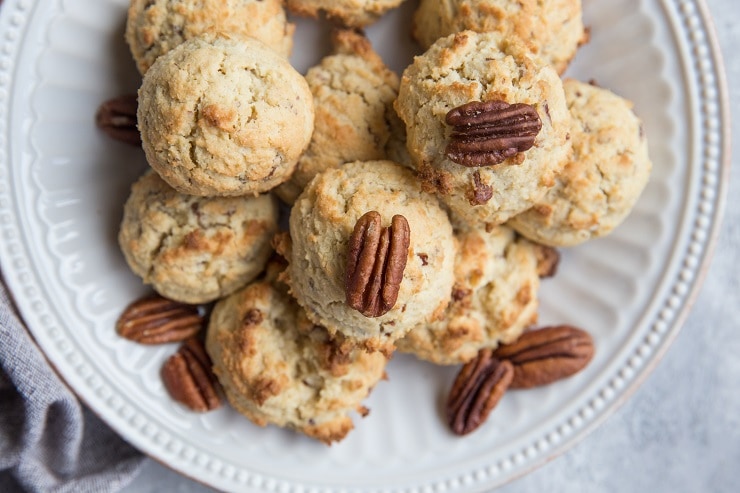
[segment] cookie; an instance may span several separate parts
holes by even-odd
[[[318,17],[321,12],[325,13],[328,18],[349,27],[362,28],[376,21],[387,11],[400,5],[405,0],[287,0],[286,5],[289,11],[298,15],[314,17]]]
[[[305,80],[285,59],[255,39],[230,35],[208,33],[189,40],[159,58],[146,73],[138,95],[138,124],[147,161],[171,186],[184,193],[203,196],[231,196],[261,193],[271,189],[288,179],[300,155],[307,146],[313,130],[314,113],[312,96]]]
[[[546,63],[553,65],[559,73],[563,73],[580,45],[586,41],[587,37],[583,24],[581,0],[445,0],[422,0],[414,15],[413,26],[413,35],[425,49],[429,48],[436,40],[454,33],[466,30],[481,32],[498,32],[507,38],[515,37],[522,41],[536,54],[544,59]]]
[[[429,322],[441,316],[449,301],[453,280],[453,266],[455,251],[451,224],[433,196],[424,193],[412,172],[390,161],[349,163],[317,175],[297,200],[292,209],[290,219],[291,252],[286,252],[290,264],[286,272],[292,293],[306,310],[309,318],[318,324],[326,327],[332,335],[340,334],[352,342],[369,350],[392,351],[394,342],[417,324]],[[382,227],[388,227],[394,215],[402,215],[408,223],[410,240],[396,302],[388,312],[379,316],[366,316],[348,305],[345,283],[351,237],[358,220],[369,211],[378,211]]]
[[[178,301],[192,304],[209,302],[229,294],[253,280],[263,269],[272,249],[270,243],[277,229],[278,213],[276,201],[269,195],[239,198],[205,198],[182,194],[171,188],[155,172],[148,172],[134,184],[124,208],[124,214],[119,233],[119,245],[132,271],[163,296]]]
[[[572,117],[570,130],[572,149],[567,165],[556,180],[556,184],[534,207],[512,219],[509,224],[523,235],[541,243],[554,246],[574,246],[590,239],[607,235],[623,222],[634,206],[648,181],[652,166],[648,153],[648,144],[641,122],[632,110],[632,103],[603,88],[570,79],[564,83],[568,106]]]
[[[471,228],[502,224],[510,218],[532,207],[555,184],[555,178],[566,161],[570,146],[568,138],[569,118],[561,80],[553,68],[544,64],[519,42],[502,38],[499,33],[479,33],[464,31],[439,40],[404,71],[395,108],[406,126],[408,150],[426,190],[435,191],[456,217]],[[446,123],[448,112],[464,105],[481,101],[490,104],[518,105],[542,123],[529,149],[519,152],[495,164],[467,166],[452,160],[446,152],[453,136],[453,127]],[[503,110],[493,109],[490,114],[500,114]]]
[[[347,162],[385,159],[405,153],[405,141],[404,126],[395,113],[392,105],[397,96],[399,80],[397,75],[388,69],[363,35],[350,30],[336,30],[333,34],[334,54],[323,59],[320,64],[308,70],[306,79],[313,94],[315,113],[315,128],[308,149],[303,153],[291,178],[276,190],[278,196],[291,205],[303,189],[314,176],[323,170],[336,167]]]
[[[524,239],[507,226],[498,226],[491,231],[471,230],[456,234],[459,248],[455,263],[455,283],[452,293],[452,299],[443,319],[414,329],[397,343],[398,350],[437,364],[448,365],[463,363],[475,358],[481,348],[496,348],[499,343],[512,343],[529,326],[537,322],[540,259],[542,247]]]
[[[127,19],[125,37],[140,72],[144,75],[158,57],[166,53],[189,39],[210,31],[217,31],[252,37],[261,41],[281,55],[287,58],[290,54],[293,42],[292,38],[295,26],[287,21],[282,2],[277,0],[131,0]]]
[[[355,410],[363,415],[368,411],[361,403],[383,376],[387,360],[381,353],[370,353],[346,347],[331,340],[326,330],[309,322],[300,306],[279,286],[267,279],[263,279],[218,302],[211,315],[205,345],[214,365],[214,370],[232,407],[261,427],[270,424],[290,428],[328,444],[342,439],[353,429],[352,414]]]

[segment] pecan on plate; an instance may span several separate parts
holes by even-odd
[[[407,260],[410,242],[410,229],[407,221],[403,215],[393,215],[390,227],[382,228],[380,214],[376,211],[370,211],[362,216],[356,223],[349,242],[345,280],[346,303],[367,317],[378,317],[388,312],[396,303]]]
[[[476,167],[496,165],[517,154],[526,151],[534,145],[535,139],[543,126],[538,113],[534,106],[521,103],[511,104],[498,100],[484,102],[478,101],[471,102],[450,110],[446,116],[446,123],[453,127],[453,132],[445,150],[445,155],[454,162],[467,167]]]
[[[126,308],[117,321],[115,330],[124,338],[143,344],[151,345],[182,341],[198,333],[203,327],[205,323],[205,317],[199,313],[198,307],[178,302],[156,295],[151,295],[135,301]]]
[[[494,357],[511,361],[514,367],[514,378],[511,384],[511,388],[529,388],[548,384],[575,374],[586,366],[592,358],[594,353],[594,345],[591,336],[586,332],[580,329],[565,325],[548,327],[523,333],[513,344],[499,346],[494,353]]]
[[[482,349],[475,359],[465,364],[460,371],[454,382],[448,398],[446,411],[449,424],[453,432],[459,435],[465,435],[475,430],[485,421],[512,381],[514,371],[511,362],[494,358],[491,349]]]
[[[161,374],[165,387],[172,398],[195,412],[205,412],[216,409],[222,405],[218,390],[219,384],[212,370],[212,363],[206,352],[202,342],[198,338],[193,337],[186,340],[175,354],[170,357],[162,367]]]
[[[100,128],[109,136],[114,139],[136,146],[141,145],[141,138],[140,133],[137,127],[137,110],[138,106],[136,94],[127,94],[106,101],[101,104],[96,114],[96,124]]]

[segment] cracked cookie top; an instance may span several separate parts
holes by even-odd
[[[425,189],[436,192],[458,220],[473,228],[500,224],[534,205],[555,182],[555,176],[565,163],[570,145],[568,138],[569,120],[561,81],[555,70],[532,55],[529,49],[515,40],[507,40],[497,33],[479,33],[465,31],[440,39],[424,54],[415,58],[413,64],[404,71],[397,100],[393,106],[406,125],[408,150]],[[446,124],[446,116],[451,110],[475,101],[500,101],[509,105],[524,104],[535,108],[542,125],[531,148],[492,166],[467,167],[452,161],[444,152],[453,132],[453,127]]]
[[[531,209],[513,219],[508,223],[523,235],[541,243],[554,246],[572,246],[609,233],[625,219],[634,206],[648,181],[652,166],[648,153],[648,145],[641,122],[632,110],[632,103],[603,88],[568,78],[564,83],[567,104],[572,117],[571,130],[572,151],[563,172],[557,177],[555,186]]]
[[[397,75],[387,68],[366,37],[352,30],[335,30],[333,34],[334,54],[326,57],[316,66],[308,70],[306,79],[313,94],[315,111],[315,129],[308,148],[299,159],[296,169],[290,179],[276,190],[281,199],[291,204],[313,177],[321,171],[357,160],[402,159],[405,154],[405,139],[403,123],[398,119],[392,105],[397,96],[399,80]]]
[[[262,271],[272,250],[270,242],[277,229],[278,211],[276,201],[270,196],[223,198],[208,198],[185,195],[171,188],[155,172],[148,172],[134,184],[124,208],[124,214],[119,233],[119,244],[132,271],[164,297],[187,303],[206,303],[222,297],[247,284]]]
[[[271,189],[288,179],[300,155],[308,144],[313,130],[314,114],[312,97],[305,79],[282,57],[255,39],[230,35],[210,33],[188,40],[157,60],[145,75],[138,96],[138,124],[147,161],[171,186],[184,193],[205,196],[230,196],[260,193]]]
[[[351,162],[317,175],[299,197],[292,209],[290,219],[291,252],[285,252],[290,264],[286,272],[292,293],[306,310],[310,319],[328,329],[331,334],[340,333],[350,341],[371,350],[391,351],[395,340],[402,336],[417,324],[430,321],[440,316],[448,303],[452,286],[455,251],[452,230],[448,217],[434,196],[423,192],[416,178],[410,170],[390,161]],[[403,215],[409,225],[410,241],[397,299],[390,311],[378,317],[367,317],[347,304],[345,284],[350,238],[359,219],[369,211],[378,211],[382,227],[388,227],[394,215]]]
[[[361,28],[378,20],[383,13],[400,5],[405,0],[286,0],[288,10],[299,15],[314,17],[318,17],[319,13],[323,12],[331,19],[349,27]]]
[[[385,374],[386,357],[380,353],[368,353],[331,340],[325,329],[308,321],[303,310],[287,293],[287,288],[271,279],[269,272],[267,278],[255,282],[217,303],[211,315],[206,340],[206,347],[214,365],[214,370],[232,407],[260,426],[271,424],[290,428],[326,443],[342,440],[353,428],[352,412],[364,415],[369,411],[361,403]]]
[[[209,31],[219,31],[249,36],[258,39],[284,57],[289,57],[293,42],[292,38],[295,26],[287,22],[285,13],[281,0],[131,0],[127,20],[125,37],[140,73],[144,74],[158,57],[166,53],[185,41]]]
[[[563,73],[579,47],[587,38],[583,24],[581,0],[422,0],[414,16],[413,35],[426,50],[438,39],[465,30],[484,32],[497,31],[508,37],[515,36],[527,45],[531,51],[544,59],[546,63],[553,65],[559,73]]]

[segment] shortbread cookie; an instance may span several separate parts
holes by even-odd
[[[417,324],[429,322],[441,316],[449,301],[453,282],[453,267],[455,248],[450,222],[434,197],[423,192],[412,171],[388,161],[350,163],[318,174],[297,200],[291,212],[290,229],[293,244],[288,256],[290,264],[287,271],[292,292],[314,322],[326,327],[332,335],[338,333],[369,350],[392,351],[393,342]],[[395,214],[403,216],[409,225],[410,241],[396,302],[387,313],[375,317],[367,316],[348,305],[345,284],[350,240],[358,220],[369,211],[378,211],[382,227],[389,227]]]
[[[254,279],[263,269],[272,249],[270,243],[277,229],[278,211],[276,201],[268,195],[238,198],[207,198],[185,195],[171,188],[155,172],[148,172],[133,185],[130,197],[126,203],[119,234],[119,244],[132,271],[164,297],[187,303],[205,303],[228,295]]]
[[[395,108],[407,127],[407,147],[426,189],[436,192],[459,220],[474,228],[500,224],[536,204],[555,182],[555,176],[562,169],[570,148],[568,137],[569,121],[561,80],[553,68],[545,65],[517,41],[503,39],[499,33],[479,33],[465,31],[441,39],[404,71]],[[490,104],[520,105],[541,121],[541,128],[533,139],[533,146],[496,164],[469,167],[454,161],[445,153],[453,135],[453,127],[445,122],[449,112],[464,105],[481,101]],[[492,110],[491,114],[500,115],[503,110]]]
[[[260,193],[271,189],[289,178],[300,155],[308,144],[313,130],[313,99],[305,79],[282,57],[255,39],[209,33],[188,40],[157,60],[146,74],[139,92],[138,123],[146,156],[151,166],[173,187],[184,193],[205,196],[230,196]]]
[[[524,329],[537,321],[539,278],[539,263],[542,247],[520,237],[510,228],[499,226],[488,232],[481,230],[471,230],[458,234],[459,249],[455,264],[455,283],[452,293],[452,300],[443,319],[414,329],[397,343],[398,350],[413,354],[422,359],[445,365],[463,363],[473,359],[481,348],[494,348],[500,343],[509,343],[517,339]]]
[[[414,16],[413,35],[425,49],[429,47],[438,39],[463,30],[470,30],[480,32],[499,32],[507,38],[516,37],[526,43],[533,52],[555,67],[559,73],[563,73],[579,47],[587,38],[582,19],[581,0],[422,0]]]
[[[298,164],[290,180],[278,187],[277,192],[281,199],[292,204],[303,189],[314,176],[323,170],[336,167],[347,162],[385,159],[405,151],[405,128],[396,115],[392,105],[397,96],[399,81],[398,76],[388,69],[363,35],[350,30],[338,30],[333,33],[334,54],[323,59],[319,65],[309,69],[306,79],[313,94],[315,111],[315,128],[308,148],[299,159]]]
[[[564,82],[567,102],[572,118],[571,130],[572,152],[568,162],[553,188],[531,209],[511,220],[509,224],[525,236],[541,243],[554,246],[571,246],[608,234],[625,219],[634,206],[648,181],[652,166],[648,153],[648,145],[641,122],[632,110],[632,103],[605,89],[571,79]]]
[[[292,46],[292,38],[295,26],[287,22],[285,13],[281,0],[131,0],[127,20],[125,37],[140,71],[143,75],[158,57],[168,52],[183,42],[207,32],[216,31],[253,37],[261,41],[284,57],[289,57]]]
[[[323,12],[331,19],[349,27],[364,27],[374,22],[387,11],[400,5],[405,0],[286,0],[287,8],[292,12],[299,15],[314,17],[318,17],[319,13]]]
[[[207,334],[206,347],[214,365],[214,370],[232,407],[260,426],[271,424],[291,428],[328,444],[342,439],[353,429],[352,412],[368,413],[362,402],[383,376],[387,360],[381,353],[369,353],[344,346],[332,341],[325,329],[309,322],[300,306],[279,286],[266,279],[254,283],[216,304],[211,316]]]

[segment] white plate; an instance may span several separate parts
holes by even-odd
[[[584,80],[592,79],[634,101],[636,112],[643,118],[655,166],[652,179],[631,217],[612,236],[566,251],[557,277],[543,283],[541,321],[571,323],[591,331],[598,353],[586,372],[543,389],[508,393],[484,427],[461,439],[448,433],[439,410],[456,369],[434,367],[403,356],[395,357],[388,370],[390,381],[380,384],[368,401],[372,412],[344,442],[329,448],[285,430],[257,428],[228,408],[202,416],[188,412],[166,396],[157,372],[174,347],[145,348],[122,340],[113,332],[114,321],[125,305],[146,290],[128,270],[117,247],[116,232],[130,184],[146,167],[142,152],[106,138],[94,127],[93,116],[100,101],[137,88],[139,79],[122,38],[126,0],[4,0],[0,22],[0,253],[5,277],[34,336],[59,373],[93,410],[138,448],[183,473],[220,489],[291,492],[442,492],[488,490],[545,462],[593,429],[642,381],[676,334],[702,279],[717,230],[727,183],[728,114],[720,58],[703,4],[696,0],[584,0],[586,24],[591,28],[591,42],[580,51],[569,74]],[[368,31],[377,48],[396,70],[410,60],[407,24],[412,3]],[[326,36],[302,21],[295,62],[301,70],[320,58],[314,44],[326,42]]]

